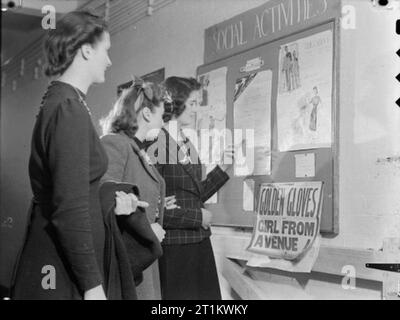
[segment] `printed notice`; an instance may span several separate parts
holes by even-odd
[[[315,154],[313,153],[309,153],[307,154],[299,154],[295,155],[295,170],[296,178],[308,178],[315,177]]]
[[[240,141],[247,135],[243,145],[246,151],[246,156],[238,155],[235,162],[234,172],[235,176],[260,175],[271,175],[271,104],[272,72],[270,69],[250,74],[237,80],[235,85],[234,98],[234,128],[242,133]],[[252,130],[254,139],[250,139],[245,132],[249,130]],[[243,157],[246,160],[242,161]]]
[[[196,111],[194,118],[195,122],[194,126],[199,135],[203,132],[207,133],[207,137],[208,143],[200,148],[200,161],[206,165],[208,171],[217,164],[221,164],[220,160],[225,146],[220,144],[221,140],[221,133],[223,137],[226,126],[226,84],[227,68],[223,67],[200,75],[199,74],[198,79],[202,86],[200,90],[199,99],[199,106]]]
[[[262,184],[261,186],[257,208],[257,218],[254,226],[252,239],[248,249],[251,253],[263,254],[271,258],[300,261],[312,246],[320,231],[320,226],[323,196],[323,182],[295,182],[293,183],[276,183]]]
[[[218,193],[216,193],[206,201],[205,204],[214,204],[218,203]]]
[[[254,211],[254,191],[255,181],[251,179],[250,179],[243,181],[243,210],[246,211]]]

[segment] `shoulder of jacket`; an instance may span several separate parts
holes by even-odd
[[[118,133],[109,133],[111,134],[107,134],[100,137],[101,142],[104,144],[109,145],[109,144],[113,145],[119,149],[123,149],[126,150],[128,149],[130,144],[129,139],[130,138],[125,137],[125,136]]]
[[[47,90],[42,98],[42,104],[45,106],[67,107],[71,105],[76,103],[81,104],[77,91],[76,93],[72,88],[66,87],[61,88],[57,86],[50,86]]]

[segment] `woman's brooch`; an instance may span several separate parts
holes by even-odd
[[[153,164],[150,157],[144,150],[140,150],[140,153],[143,158],[149,165],[153,165]]]
[[[191,159],[188,153],[188,151],[186,145],[182,145],[180,148],[178,156],[179,158],[179,163],[185,165],[191,163]],[[183,158],[180,156],[183,155]]]

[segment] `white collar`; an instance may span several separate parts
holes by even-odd
[[[176,142],[180,142],[185,141],[186,137],[183,135],[182,130],[178,130],[177,120],[172,120],[167,123],[166,123],[164,127],[165,129],[169,134]]]

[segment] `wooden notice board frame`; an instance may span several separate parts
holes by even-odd
[[[197,76],[223,67],[227,67],[227,112],[226,125],[227,129],[233,129],[233,93],[236,79],[251,73],[240,72],[240,68],[246,65],[247,61],[261,57],[265,64],[255,72],[272,69],[271,118],[272,175],[265,176],[233,177],[233,170],[229,172],[231,178],[218,194],[218,203],[206,205],[210,211],[214,212],[214,225],[244,228],[253,228],[256,213],[243,211],[243,182],[247,179],[253,179],[255,183],[255,201],[254,208],[257,207],[258,192],[262,183],[281,182],[324,181],[324,200],[321,224],[321,233],[334,234],[339,233],[339,198],[338,189],[339,177],[338,173],[339,115],[338,101],[339,87],[339,50],[340,22],[339,18],[340,10],[340,1],[335,1],[334,10],[325,21],[318,20],[313,24],[302,24],[296,32],[291,31],[288,35],[283,33],[280,37],[256,46],[230,56],[225,55],[219,60],[202,65],[197,68]],[[277,127],[276,123],[279,68],[279,50],[281,45],[315,34],[326,31],[331,29],[333,38],[332,121],[332,146],[327,148],[282,152],[277,152]],[[295,177],[295,154],[315,153],[316,162],[316,176],[312,178],[303,178],[299,179]],[[207,49],[207,43],[205,48],[210,51],[212,56],[216,55],[214,51]],[[205,52],[205,61],[211,60]],[[283,1],[271,1],[272,5]],[[211,27],[207,32],[218,27]]]

